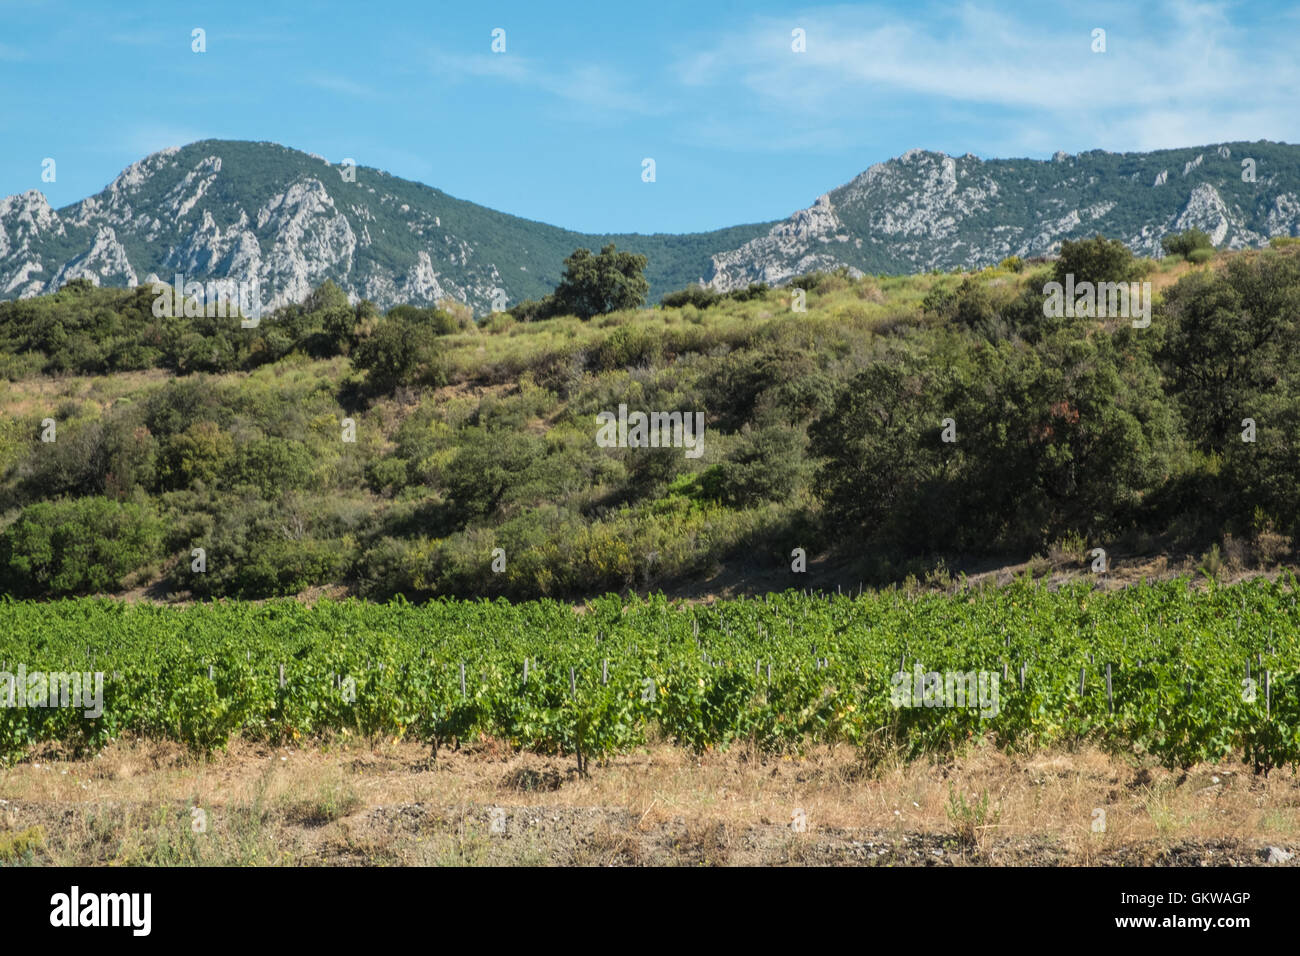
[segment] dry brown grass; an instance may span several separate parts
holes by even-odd
[[[739,752],[695,755],[667,746],[614,758],[580,779],[567,763],[484,744],[441,757],[431,769],[424,747],[410,744],[271,749],[240,743],[211,760],[194,759],[172,744],[118,743],[91,760],[57,760],[45,755],[0,773],[1,826],[6,833],[44,825],[49,862],[368,862],[449,863],[555,861],[592,865],[635,865],[650,862],[706,866],[751,861],[799,863],[822,860],[822,837],[932,835],[968,862],[1024,861],[1027,846],[1050,845],[1071,862],[1090,863],[1132,847],[1162,848],[1186,840],[1293,846],[1300,841],[1300,778],[1280,770],[1263,780],[1237,764],[1203,765],[1185,774],[1090,749],[1018,757],[979,743],[951,762],[867,763],[851,747],[820,748],[801,758],[762,759]],[[492,806],[511,814],[511,831],[525,833],[508,856],[484,825]],[[205,843],[186,834],[191,806],[203,808],[218,838]],[[809,833],[796,835],[789,826],[795,807],[806,813]],[[1093,832],[1094,810],[1105,810],[1105,832]]]

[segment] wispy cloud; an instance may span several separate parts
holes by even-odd
[[[1093,53],[1091,27],[1028,13],[1018,18],[981,3],[926,7],[915,17],[849,7],[820,8],[782,19],[756,18],[702,50],[683,55],[672,67],[677,81],[704,96],[707,88],[733,88],[738,81],[754,108],[809,127],[900,102],[927,109],[943,104],[966,105],[988,115],[989,131],[1006,139],[999,123],[1018,125],[1022,147],[1086,139],[1097,146],[1143,149],[1244,138],[1294,138],[1300,130],[1293,99],[1300,80],[1291,30],[1268,36],[1234,27],[1231,7],[1222,3],[1168,2],[1162,7],[1159,32],[1136,25],[1130,10],[1102,5],[1089,9],[1090,24],[1107,30],[1107,52]],[[791,30],[795,25],[807,31],[806,53],[791,51]]]
[[[662,97],[652,96],[631,86],[619,72],[610,67],[594,63],[559,68],[512,54],[485,54],[471,55],[439,53],[434,56],[434,73],[444,80],[454,81],[459,78],[494,79],[520,87],[547,93],[567,103],[593,110],[661,116],[670,110]]]

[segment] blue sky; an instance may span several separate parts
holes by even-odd
[[[346,157],[507,212],[585,231],[685,232],[783,217],[874,164],[915,147],[986,157],[1049,157],[1055,150],[1142,150],[1236,140],[1299,141],[1300,7],[1265,3],[896,3],[807,6],[787,3],[657,0],[575,3],[242,2],[0,0],[0,196],[37,187],[58,207],[100,191],[126,165],[157,149],[209,137],[275,141],[338,161]],[[57,160],[57,182],[41,183],[43,158]],[[206,30],[207,53],[191,52],[191,30]],[[641,182],[642,159],[656,160],[656,183]],[[1092,29],[1106,29],[1106,53],[1092,52]],[[491,52],[493,28],[505,29],[506,53]],[[806,53],[790,49],[795,28],[806,31]]]

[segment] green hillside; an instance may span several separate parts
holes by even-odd
[[[1207,555],[1208,567],[1286,562],[1300,524],[1298,356],[1300,261],[1294,247],[1217,255],[1202,266],[1171,257],[1158,264],[1091,241],[1067,248],[1067,259],[1026,267],[1017,262],[975,273],[895,277],[812,274],[786,289],[678,297],[699,303],[533,322],[404,307],[380,315],[328,286],[246,330],[236,318],[154,319],[148,290],[96,289],[80,281],[51,296],[0,304],[3,424],[0,428],[0,588],[12,595],[37,597],[146,588],[151,595],[270,597],[324,587],[370,596],[583,596],[612,590],[702,586],[711,579],[764,588],[803,587],[794,549],[841,563],[855,579],[883,585],[992,562],[1031,562],[1032,572],[1089,568],[1099,546],[1115,561],[1165,554]],[[1116,318],[1046,318],[1043,288],[1060,269],[1151,282],[1156,300],[1149,328]],[[603,447],[597,416],[620,408],[703,415],[705,429],[698,458],[683,447]]]

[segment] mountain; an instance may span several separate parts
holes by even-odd
[[[595,235],[579,233],[504,214],[368,167],[346,170],[319,157],[273,144],[210,140],[160,151],[128,167],[101,193],[55,212],[35,189],[0,201],[0,298],[26,297],[57,289],[68,280],[83,277],[97,284],[134,285],[154,274],[169,283],[177,272],[194,279],[258,277],[263,300],[269,307],[300,299],[328,277],[354,296],[368,298],[386,307],[402,302],[430,305],[442,298],[458,299],[485,313],[490,309],[495,288],[503,289],[510,304],[550,292],[561,277],[563,259],[580,246],[597,249],[609,241],[649,256],[648,276],[657,295],[708,277],[712,253],[739,245],[766,231],[768,224],[735,227],[695,235]]]
[[[652,297],[699,280],[725,292],[760,280],[774,284],[815,269],[846,267],[856,273],[901,273],[988,265],[1006,257],[1051,254],[1062,240],[1100,233],[1123,240],[1139,253],[1159,255],[1163,235],[1196,225],[1227,249],[1259,245],[1274,235],[1300,235],[1300,146],[1270,143],[1234,143],[1143,153],[1059,153],[1051,160],[990,160],[917,150],[874,166],[785,220],[685,235],[583,234],[501,213],[368,167],[352,170],[277,144],[207,140],[153,154],[127,168],[101,193],[56,211],[36,189],[0,200],[0,298],[26,297],[54,290],[75,277],[106,285],[132,285],[181,273],[189,280],[257,278],[267,306],[300,300],[317,284],[331,278],[351,295],[384,305],[456,299],[486,313],[498,288],[510,304],[550,292],[560,277],[563,259],[579,246],[596,249],[609,242],[648,255]]]
[[[1059,151],[1051,160],[982,160],[970,154],[958,157],[915,149],[871,168],[756,238],[712,258],[711,285],[724,292],[757,281],[776,283],[809,271],[845,266],[860,273],[900,273],[991,265],[1010,255],[1025,257],[1054,253],[1062,240],[1102,235],[1123,240],[1135,253],[1160,256],[1163,235],[1193,227],[1205,230],[1219,247],[1234,249],[1265,244],[1271,236],[1300,234],[1300,146],[1259,142],[1120,154],[1096,150],[1072,156]]]

